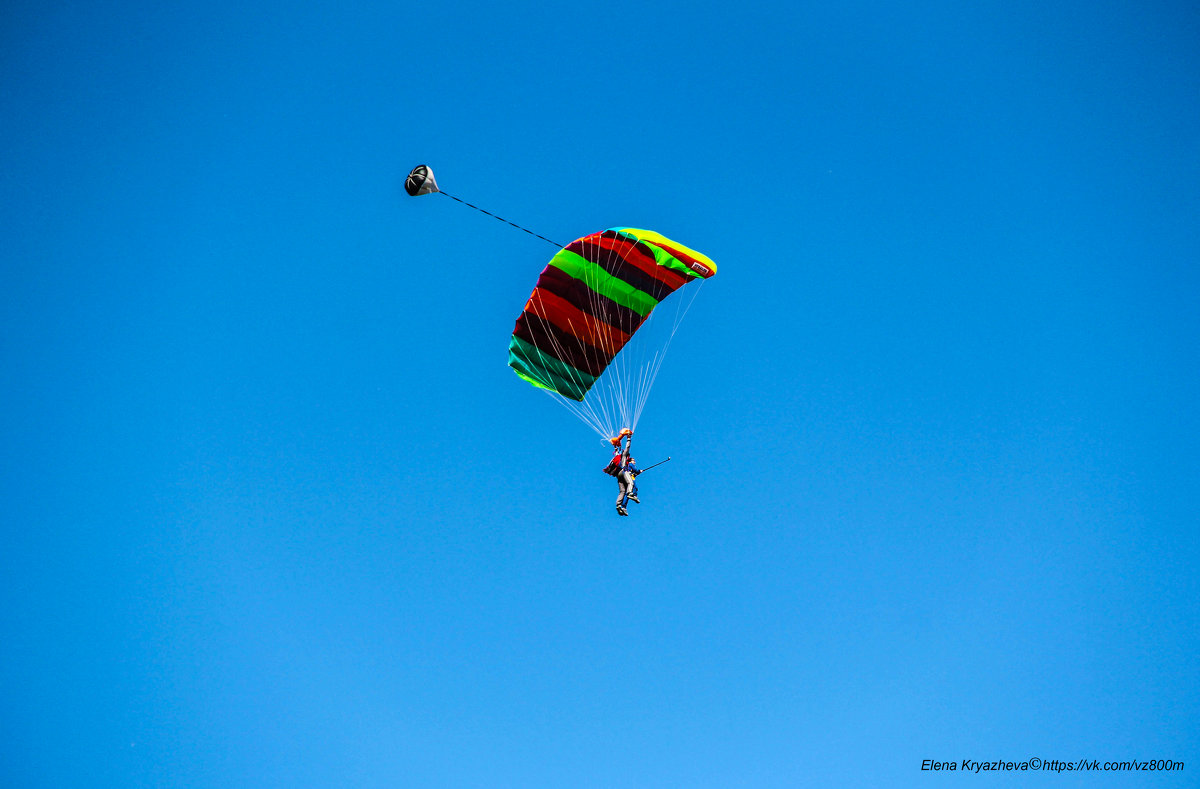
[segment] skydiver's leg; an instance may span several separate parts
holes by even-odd
[[[616,501],[616,505],[619,510],[624,509],[630,491],[632,486],[632,476],[623,471],[618,474],[619,493]]]

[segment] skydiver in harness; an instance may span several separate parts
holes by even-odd
[[[632,431],[627,428],[623,428],[618,435],[610,440],[615,450],[614,454],[604,472],[617,478],[619,489],[616,505],[617,513],[622,516],[627,516],[626,503],[630,499],[636,503],[640,503],[637,494],[635,478],[640,473],[630,452],[632,440]],[[625,443],[624,449],[621,447],[623,439]]]

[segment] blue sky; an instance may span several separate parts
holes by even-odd
[[[1188,785],[1200,763],[1200,415],[1200,13],[1188,3],[851,3],[690,7],[674,4],[203,4],[9,2],[0,29],[0,304],[0,495],[5,511],[0,570],[0,783],[23,787],[614,787],[924,786],[946,778],[920,770],[923,759],[1169,759],[1187,762],[1183,774],[1008,775],[1006,785]],[[447,191],[561,241],[611,226],[650,227],[710,255],[721,267],[688,314],[637,429],[640,459],[674,458],[642,479],[643,505],[618,520],[604,451],[590,430],[507,370],[507,337],[550,247],[444,198],[404,196],[404,174],[427,162]]]

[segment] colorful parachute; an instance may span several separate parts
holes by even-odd
[[[693,280],[705,280],[717,272],[711,259],[655,232],[631,228],[614,228],[579,238],[557,253],[545,268],[515,325],[509,348],[509,364],[521,378],[560,397],[563,403],[605,437],[616,427],[634,427],[665,352],[665,344],[655,341],[634,360],[626,360],[623,351],[663,299]],[[674,326],[669,327],[668,345],[686,309],[677,310]],[[608,382],[599,396],[588,396],[595,386]],[[614,359],[628,363],[613,366]]]

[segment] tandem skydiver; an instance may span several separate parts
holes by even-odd
[[[635,477],[641,473],[631,455],[632,431],[624,427],[617,436],[610,439],[614,449],[614,454],[608,465],[604,468],[604,472],[617,478],[619,489],[618,496],[616,500],[616,512],[622,516],[627,516],[626,504],[629,499],[639,504]]]

